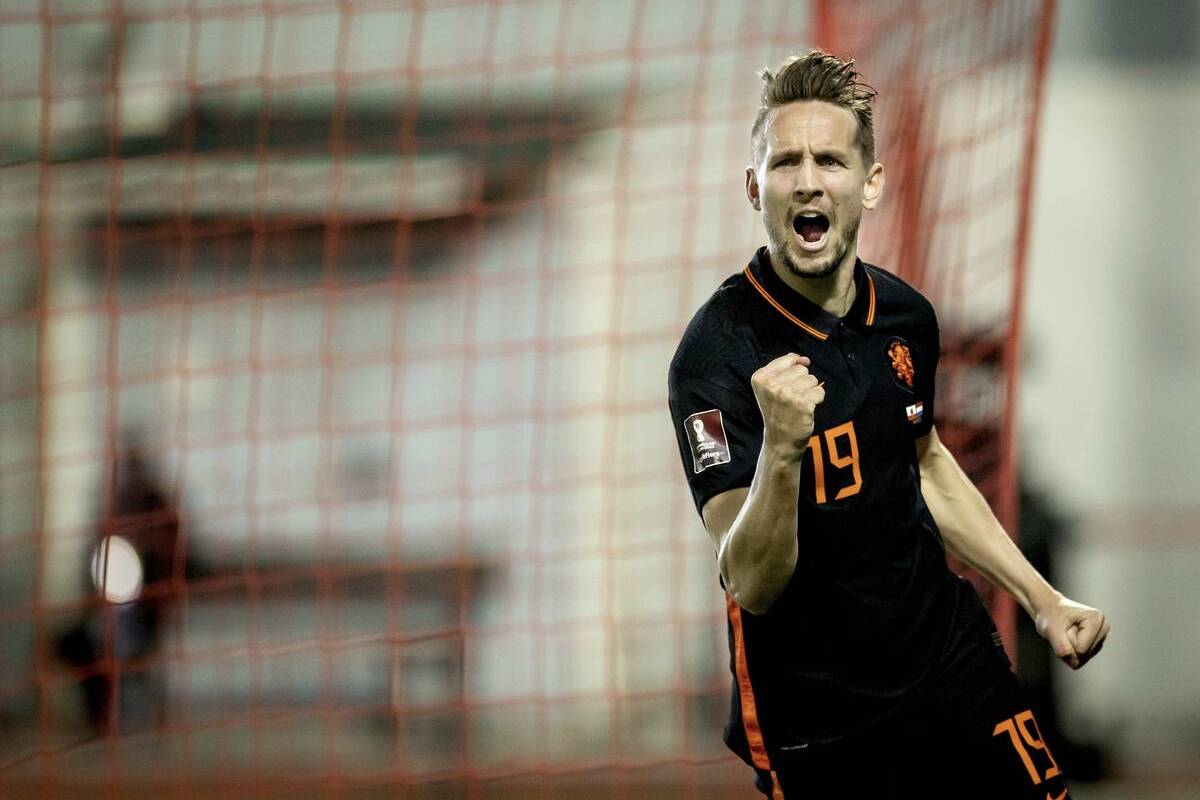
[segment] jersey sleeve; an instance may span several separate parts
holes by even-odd
[[[737,390],[672,369],[669,378],[669,404],[683,469],[698,513],[711,497],[729,490],[751,485],[761,446],[763,425],[757,403],[748,384],[744,390]]]
[[[922,404],[919,422],[913,425],[913,438],[922,438],[934,428],[936,401],[936,377],[940,348],[940,336],[938,322],[932,306],[927,306],[927,317],[923,322],[916,338],[917,350],[914,368],[914,389],[917,401]]]

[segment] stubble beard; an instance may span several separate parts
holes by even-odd
[[[798,278],[809,280],[817,280],[827,278],[833,275],[845,258],[849,248],[849,243],[856,240],[860,222],[855,220],[844,236],[838,238],[837,242],[830,242],[831,252],[826,259],[813,263],[803,270],[792,258],[786,247],[778,248],[784,268]]]

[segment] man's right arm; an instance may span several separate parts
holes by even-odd
[[[765,614],[784,591],[794,571],[798,559],[797,518],[801,462],[813,429],[815,408],[824,398],[824,389],[807,370],[809,359],[790,353],[773,361],[755,373],[751,382],[764,422],[763,441],[750,487],[730,490],[712,497],[702,508],[703,521],[715,545],[720,575],[736,603],[753,614]]]

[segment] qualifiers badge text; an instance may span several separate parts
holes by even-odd
[[[714,409],[690,415],[684,422],[685,433],[691,445],[695,473],[699,473],[710,467],[730,462],[731,456],[720,410]]]

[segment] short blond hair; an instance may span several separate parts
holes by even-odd
[[[779,65],[774,72],[765,67],[759,73],[763,86],[760,105],[752,129],[752,160],[756,165],[761,158],[765,147],[764,129],[767,116],[772,109],[797,101],[819,100],[846,108],[853,113],[858,124],[856,141],[868,169],[875,161],[875,141],[871,104],[878,93],[864,82],[852,59],[842,59],[818,49],[813,49],[806,53],[792,56]]]

